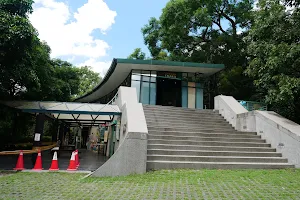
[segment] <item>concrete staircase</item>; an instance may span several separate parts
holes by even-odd
[[[218,112],[211,110],[201,110],[173,107],[144,105],[144,109],[149,133],[148,138],[147,163],[147,170],[182,168],[201,169],[199,168],[220,169],[269,169],[290,168],[295,166],[288,164],[287,160],[279,153],[254,132],[240,132],[235,130]]]

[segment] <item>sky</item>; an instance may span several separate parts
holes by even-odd
[[[91,66],[93,71],[98,72],[102,76],[105,74],[111,63],[113,58],[125,58],[129,56],[135,48],[142,48],[143,52],[150,56],[148,49],[144,44],[141,28],[147,23],[151,17],[159,17],[168,0],[36,0],[33,6],[34,10],[29,17],[34,27],[38,30],[40,39],[47,42],[51,49],[51,58],[59,58],[68,61],[77,66]]]

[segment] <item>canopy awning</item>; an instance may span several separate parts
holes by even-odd
[[[53,118],[64,121],[68,123],[78,123],[84,125],[99,124],[102,122],[107,122],[112,120],[112,116],[117,115],[121,115],[121,111],[117,105],[103,104],[92,103],[58,102],[54,102],[32,101],[4,101],[3,104],[13,108],[21,110],[22,112],[33,113],[44,113]]]

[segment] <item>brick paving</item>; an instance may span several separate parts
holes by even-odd
[[[300,170],[245,170],[241,171],[219,170],[178,170],[174,171],[170,170],[152,172],[142,175],[134,175],[125,177],[105,178],[83,178],[86,174],[52,173],[32,173],[18,172],[18,173],[0,176],[0,199],[6,200],[11,199],[73,199],[300,199]]]
[[[101,155],[84,149],[80,149],[79,152],[80,162],[80,166],[79,170],[93,171],[100,167],[100,166],[104,164],[107,159],[107,157]],[[0,155],[0,170],[11,170],[15,167],[18,157],[18,155]],[[65,170],[68,168],[69,163],[71,155],[71,151],[69,152],[61,152],[58,158],[59,166],[60,169]],[[42,154],[43,169],[49,169],[51,165],[52,157],[51,152],[49,151],[43,151]],[[27,169],[32,169],[34,164],[32,163],[32,159],[31,154],[25,154],[24,157],[24,167]]]

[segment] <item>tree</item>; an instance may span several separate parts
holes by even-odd
[[[215,0],[207,0],[203,1],[191,0],[171,0],[163,10],[159,20],[151,18],[148,24],[142,30],[145,42],[154,58],[158,55],[161,50],[165,49],[173,55],[185,60],[190,61],[215,62],[222,62],[230,67],[244,62],[245,58],[240,55],[243,48],[242,42],[243,34],[238,34],[238,29],[245,30],[250,27],[252,18],[251,13],[253,6],[253,2],[246,0],[241,1]],[[235,56],[236,59],[227,59],[228,55]]]
[[[159,19],[151,18],[148,24],[142,28],[145,43],[154,59],[159,58],[159,54],[163,51],[167,52],[168,60],[192,62],[217,63],[221,63],[225,65],[226,69],[221,72],[216,81],[218,84],[211,90],[213,96],[220,93],[234,96],[239,99],[254,99],[255,90],[252,79],[244,75],[243,72],[247,65],[247,56],[246,51],[247,45],[244,39],[248,32],[253,20],[252,14],[253,6],[253,0],[232,1],[226,0],[205,0],[201,1],[195,0],[170,0],[164,9]],[[232,78],[231,71],[235,71]]]
[[[161,37],[161,26],[159,20],[155,19],[157,18],[152,17],[149,21],[149,23],[142,28],[142,32],[144,37],[144,42],[147,46],[150,52],[153,59],[157,59],[156,58],[160,52],[161,52],[162,48],[160,45]]]
[[[94,87],[100,80],[98,74],[93,72],[87,67],[78,68],[67,62],[59,59],[50,59],[51,48],[44,42],[40,41],[37,32],[28,19],[28,14],[32,12],[32,0],[2,0],[0,3],[0,93],[0,100],[25,100],[48,101],[70,101],[75,97]],[[28,114],[22,113],[18,113],[18,111],[0,105],[0,134],[2,139],[0,142],[0,148],[9,142],[16,142],[21,140],[28,135],[32,141],[32,125],[34,122],[34,117]]]
[[[84,66],[76,69],[79,77],[80,82],[79,86],[79,90],[77,94],[73,96],[76,97],[74,98],[82,96],[87,93],[91,91],[99,84],[102,79],[98,73],[92,71],[90,66]]]
[[[4,0],[0,2],[0,51],[0,95],[2,99],[12,99],[20,95],[28,85],[36,84],[36,74],[33,66],[31,63],[31,58],[30,53],[34,47],[36,32],[28,19],[27,14],[32,12],[32,1],[28,0],[16,1],[18,0]]]
[[[29,13],[32,13],[33,9],[32,7],[33,1],[34,0],[1,0],[0,5],[0,10],[9,12],[10,14],[15,15],[21,16],[26,18]]]
[[[134,49],[133,53],[131,53],[128,57],[128,59],[133,59],[144,60],[145,58],[145,53],[141,51],[141,48],[138,48]]]
[[[79,90],[80,80],[77,70],[77,68],[70,63],[59,59],[54,59],[52,62],[54,69],[53,83],[56,84],[51,88],[53,88],[54,98],[57,101],[71,101],[73,96],[78,94]]]
[[[265,96],[264,101],[271,105],[275,111],[293,120],[300,122],[300,68],[300,47],[299,43],[300,39],[300,9],[297,5],[292,12],[286,11],[286,7],[279,1],[275,0],[261,0],[259,3],[259,10],[256,12],[254,24],[250,32],[248,40],[249,44],[248,52],[251,60],[246,71],[247,74],[255,79],[254,83],[262,92]]]

